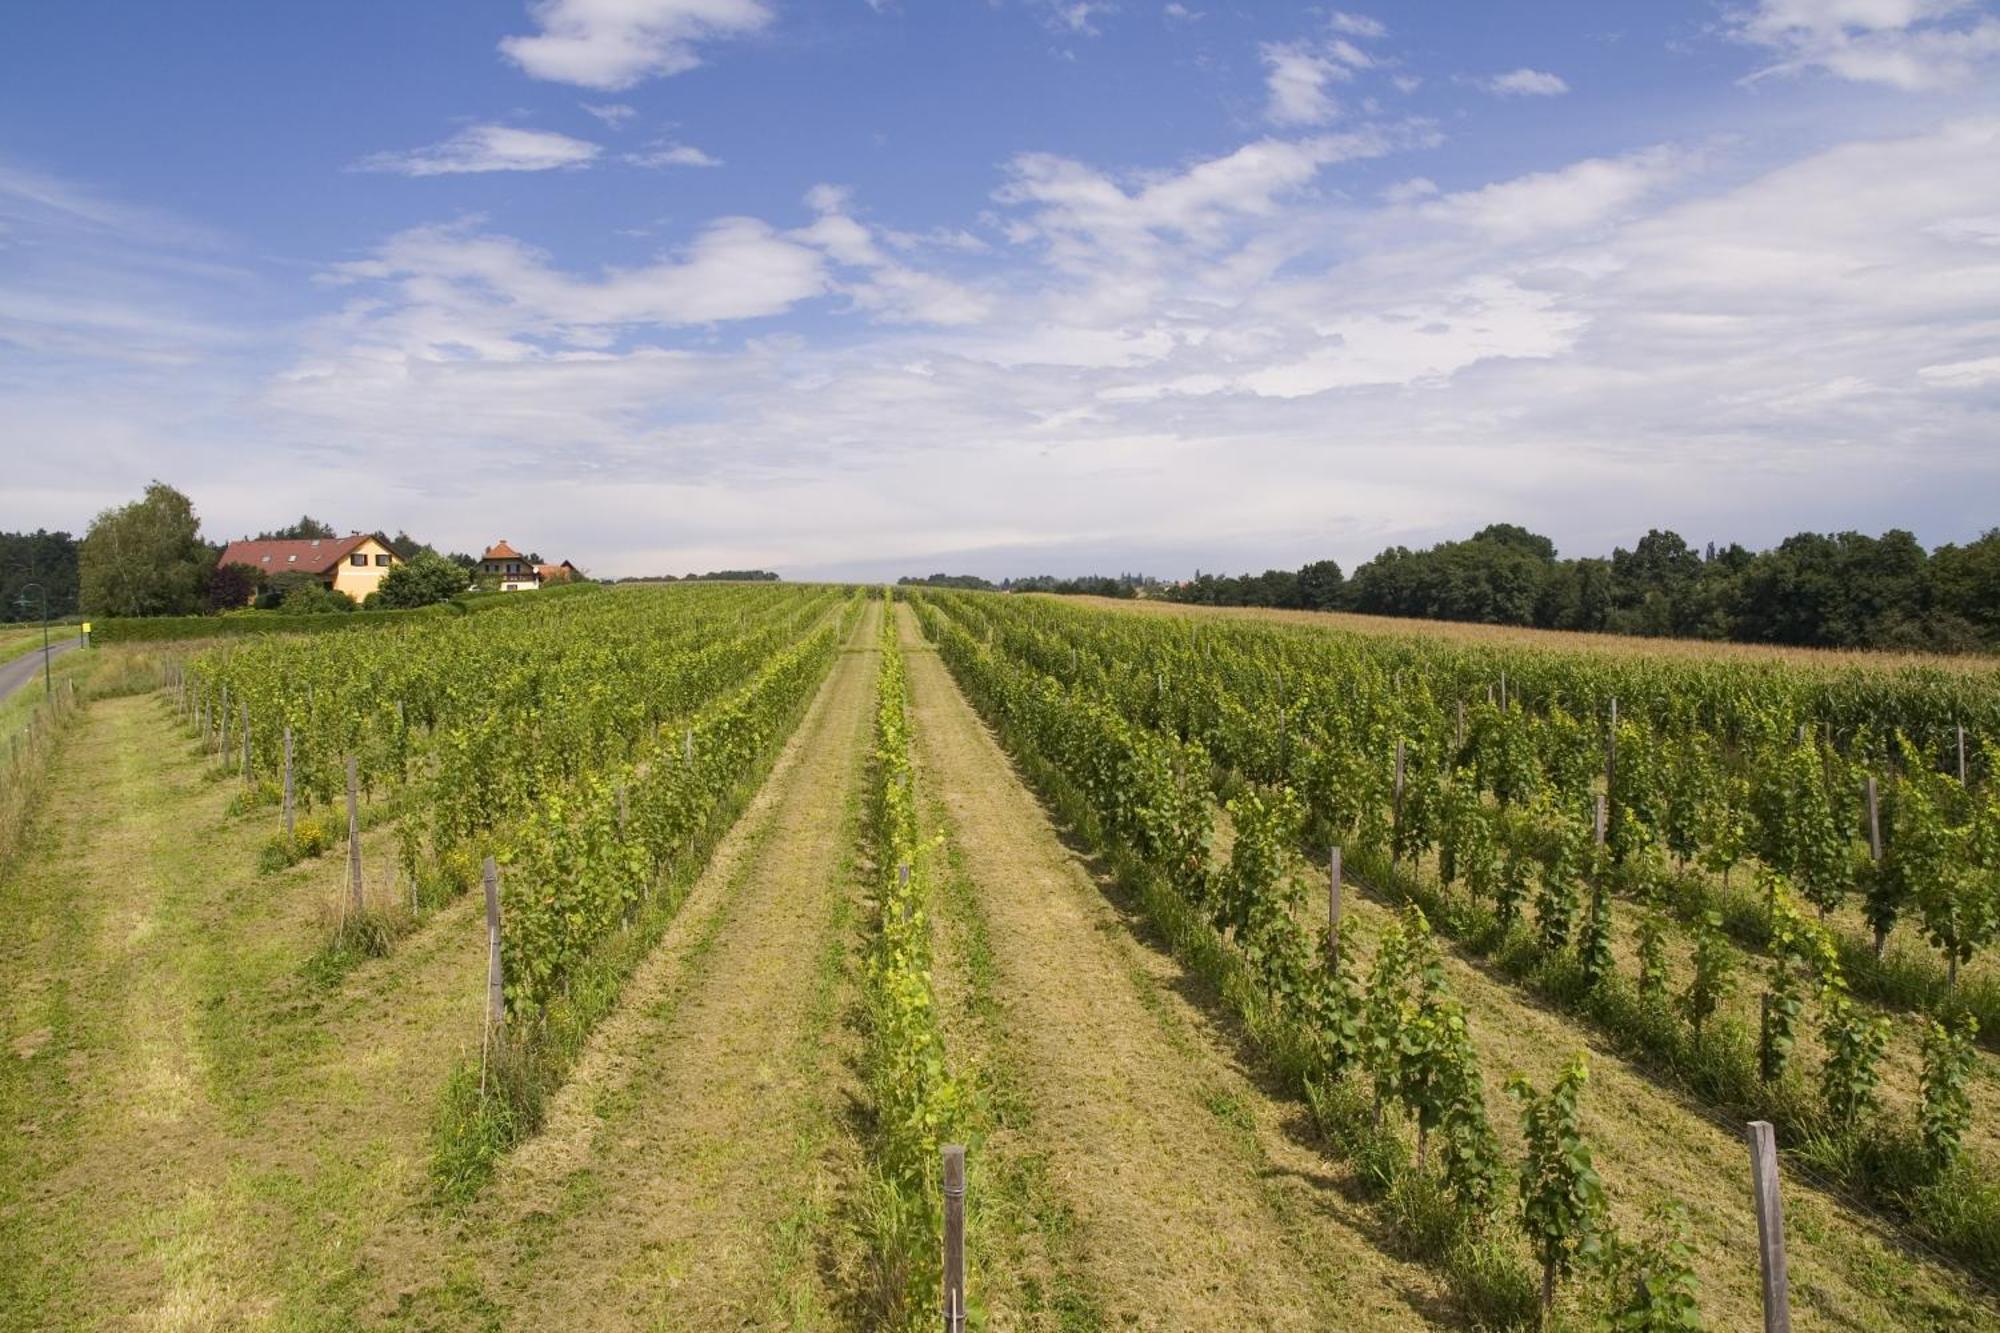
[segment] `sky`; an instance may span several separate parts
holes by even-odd
[[[68,0],[11,7],[0,23],[0,529],[83,528],[157,476],[191,494],[211,540],[244,535],[309,512],[345,530],[406,530],[447,550],[503,539],[605,576],[764,566],[794,577],[1261,570],[1461,537],[1492,521],[1526,524],[1570,554],[1604,554],[1655,527],[1759,547],[1796,531],[1909,528],[1928,544],[1972,539],[2000,518],[2000,0],[1416,0],[1363,7],[1149,0],[285,0]]]

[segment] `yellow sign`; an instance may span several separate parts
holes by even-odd
[[[82,633],[88,635],[91,631],[91,626],[90,622],[82,622]]]

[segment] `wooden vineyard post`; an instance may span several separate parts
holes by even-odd
[[[1605,787],[1607,794],[1611,792],[1615,781],[1618,717],[1618,706],[1617,701],[1615,697],[1610,699],[1609,717],[1609,729],[1607,734],[1605,768]]]
[[[501,938],[501,914],[499,894],[499,874],[495,858],[486,856],[482,868],[488,942],[486,1028],[490,1040],[498,1045],[502,1039],[505,1023],[504,981]]]
[[[1456,722],[1455,747],[1462,750],[1465,743],[1466,728],[1465,723],[1465,705],[1462,699],[1457,702],[1456,709]]]
[[[692,730],[687,728],[684,732],[684,742],[683,751],[684,763],[691,765],[693,757],[692,740]]]
[[[228,761],[229,739],[228,726],[230,718],[228,687],[225,683],[222,687],[220,703],[218,711],[218,725],[216,741],[218,762],[225,770]]]
[[[1960,724],[1956,728],[1957,766],[1959,783],[1963,786],[1967,780],[1966,738],[1964,725]]]
[[[250,721],[246,702],[241,705],[242,770],[246,787],[253,784],[253,766]]]
[[[1788,1300],[1788,1283],[1779,1186],[1779,1174],[1773,1127],[1769,1121],[1751,1121],[1745,1129],[1751,1155],[1753,1198],[1757,1218],[1764,1327],[1766,1333],[1791,1333]]]
[[[358,774],[356,756],[348,755],[346,763],[346,796],[348,823],[348,866],[352,907],[358,916],[364,905],[362,867],[358,818]]]
[[[628,804],[627,793],[624,783],[619,783],[616,788],[617,825],[619,834],[622,838],[626,833],[628,821]]]
[[[1399,854],[1401,817],[1404,795],[1406,758],[1405,743],[1400,737],[1396,743],[1394,758],[1394,778],[1392,816],[1392,865],[1396,863]]]
[[[1331,849],[1329,868],[1329,972],[1334,975],[1339,973],[1342,906],[1342,882],[1341,849],[1337,845]]]
[[[292,837],[295,816],[293,766],[293,741],[291,729],[288,724],[283,731],[282,785],[282,821],[283,833],[288,840]]]
[[[1500,674],[1499,691],[1499,709],[1504,713],[1508,708],[1507,673],[1503,670]]]
[[[965,1220],[965,1149],[962,1145],[950,1144],[942,1147],[943,1241],[943,1312],[945,1333],[962,1333],[966,1326],[964,1258]]]
[[[1874,870],[1879,874],[1882,851],[1878,789],[1876,778],[1871,774],[1864,779],[1864,795],[1871,862]],[[1879,959],[1883,956],[1886,944],[1886,930],[1881,924],[1874,928],[1873,948],[1875,956]]]

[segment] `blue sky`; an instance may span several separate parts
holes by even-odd
[[[466,549],[499,537],[612,574],[760,564],[802,576],[1264,567],[1454,537],[1492,520],[1528,523],[1572,553],[1603,552],[1653,526],[1763,544],[1798,529],[1910,527],[1929,542],[1968,538],[2000,520],[2000,14],[1976,0],[1744,0],[1740,3],[1417,3],[1356,8],[1120,0],[547,0],[395,5],[71,1],[10,12],[0,68],[0,527],[81,527],[157,475],[189,490],[215,538],[311,513]]]

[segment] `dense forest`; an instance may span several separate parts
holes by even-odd
[[[34,589],[38,587],[46,593],[47,613],[53,617],[66,617],[77,612],[79,586],[78,541],[68,532],[38,530],[32,533],[0,533],[0,622],[40,619],[43,613],[42,597]]]
[[[1336,611],[1569,630],[1822,647],[1970,653],[2000,649],[2000,528],[1962,546],[1949,543],[1928,551],[1909,532],[1796,534],[1768,551],[1753,552],[1738,544],[1698,551],[1672,531],[1651,530],[1630,549],[1617,548],[1610,557],[1560,558],[1553,541],[1515,525],[1495,524],[1469,538],[1417,550],[1394,546],[1347,574],[1332,559],[1240,577],[1201,573],[1178,585],[1134,574],[1059,579],[1046,576],[992,582],[976,576],[938,574],[900,581],[924,586],[1158,598],[1193,604]]]
[[[1180,602],[1328,610],[1557,629],[1823,647],[1956,652],[2000,649],[2000,528],[1962,546],[1949,543],[1928,551],[1909,532],[1798,534],[1761,553],[1736,544],[1698,551],[1673,532],[1656,530],[1608,557],[1560,558],[1552,541],[1517,526],[1489,525],[1469,539],[1418,550],[1393,546],[1346,576],[1332,560],[1236,578],[1202,574],[1160,594]]]

